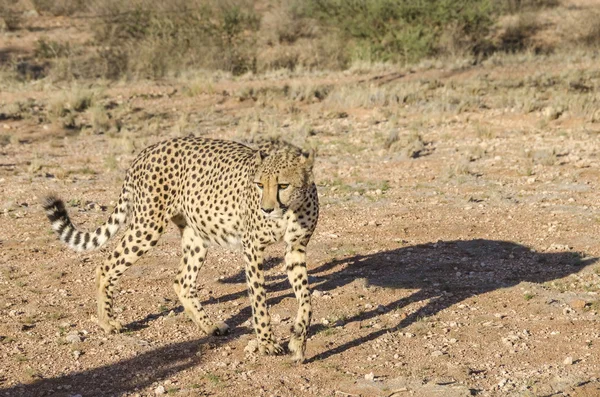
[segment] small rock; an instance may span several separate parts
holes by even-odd
[[[314,290],[311,294],[317,298],[319,298],[323,296],[323,292],[318,290]]]
[[[257,351],[258,349],[258,341],[255,339],[251,339],[248,343],[246,347],[244,349],[245,352],[249,353],[253,353]]]
[[[372,371],[371,373],[365,374],[364,378],[366,379],[364,380],[370,381],[374,381],[375,379],[374,373]]]
[[[439,351],[441,350],[436,350],[431,353],[431,356],[435,357],[439,357],[445,354],[443,353],[445,352]]]
[[[28,10],[23,12],[23,17],[28,18],[33,18],[38,17],[41,15],[34,9],[30,10]]]
[[[381,305],[378,305],[376,310],[377,310],[378,313],[383,313],[385,312],[385,308]]]
[[[551,120],[555,120],[559,118],[562,114],[563,113],[562,109],[558,109],[550,106],[543,109],[542,113],[545,118],[551,121]]]
[[[77,360],[81,355],[82,354],[81,351],[77,350],[74,350],[72,353],[74,358]]]
[[[581,310],[585,308],[587,304],[587,303],[585,300],[581,299],[576,299],[572,301],[571,300],[570,305],[572,308]]]
[[[563,362],[564,365],[571,365],[575,362],[574,361],[573,357],[570,356],[566,358],[565,359]]]
[[[159,385],[156,389],[155,387],[154,394],[156,395],[160,395],[165,394],[166,391],[163,385]]]
[[[361,327],[361,322],[359,321],[351,321],[353,322],[346,323],[344,326],[345,329],[352,330],[359,330]]]
[[[66,341],[72,344],[76,343],[80,343],[82,341],[80,336],[77,334],[70,334],[65,337]]]

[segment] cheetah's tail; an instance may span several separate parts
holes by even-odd
[[[104,245],[107,241],[115,235],[122,225],[127,222],[127,218],[129,203],[125,196],[127,194],[122,194],[117,205],[107,221],[93,232],[84,232],[77,230],[71,221],[62,200],[52,195],[45,198],[42,204],[54,231],[56,232],[60,240],[72,249],[76,251],[89,251],[97,249]]]

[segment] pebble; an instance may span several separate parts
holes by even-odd
[[[257,351],[258,349],[258,341],[255,339],[251,339],[248,343],[246,347],[244,349],[245,352],[249,353],[253,353]]]
[[[374,373],[373,372],[369,372],[371,373],[365,374],[364,378],[366,379],[364,380],[370,381],[374,381],[375,379]]]
[[[74,350],[72,353],[74,358],[77,360],[81,355],[82,354],[81,351],[77,350]]]
[[[572,308],[581,310],[585,308],[587,304],[587,303],[585,300],[581,299],[575,299],[570,302],[570,305]]]
[[[431,356],[435,357],[439,357],[445,354],[442,351],[438,350],[431,352]]]
[[[66,341],[72,344],[76,343],[80,343],[82,341],[80,336],[77,334],[70,334],[65,337]]]
[[[323,296],[323,292],[318,290],[314,290],[312,293],[312,295],[318,298],[322,297]]]
[[[565,359],[563,362],[564,365],[571,365],[575,362],[574,361],[573,357],[570,356],[566,358]]]
[[[155,387],[154,394],[156,395],[160,395],[165,394],[166,391],[163,385],[159,385],[156,389]]]

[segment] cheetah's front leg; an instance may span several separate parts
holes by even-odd
[[[256,333],[259,345],[259,351],[263,354],[283,354],[283,348],[275,341],[270,324],[270,318],[267,307],[266,300],[266,294],[264,286],[263,256],[262,251],[255,247],[244,247],[244,254],[246,261],[246,274],[253,315],[254,328]]]
[[[306,345],[307,332],[310,325],[312,315],[310,291],[308,285],[308,280],[306,262],[305,246],[289,244],[285,258],[287,272],[289,281],[292,286],[299,305],[295,322],[291,329],[292,334],[289,342],[288,347],[292,355],[292,359],[297,362],[303,362]]]

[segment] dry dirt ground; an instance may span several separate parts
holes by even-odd
[[[597,54],[568,55],[499,57],[477,65],[434,65],[407,70],[355,71],[351,73],[231,78],[204,77],[150,83],[6,84],[1,92],[0,107],[0,396],[206,396],[600,396],[600,201],[598,197],[600,154],[598,99],[600,72]],[[308,258],[314,315],[305,365],[292,364],[288,357],[261,357],[244,349],[253,336],[240,254],[212,248],[198,282],[202,300],[213,318],[227,321],[233,331],[226,337],[206,337],[184,315],[172,287],[181,249],[175,227],[122,278],[116,304],[127,329],[119,335],[104,335],[95,323],[94,269],[112,249],[80,254],[69,251],[55,239],[38,202],[46,193],[57,192],[65,199],[74,222],[87,230],[105,221],[117,197],[125,171],[141,148],[165,138],[189,134],[238,140],[272,135],[319,149],[315,170],[322,207],[319,225],[309,247]],[[269,250],[267,281],[275,333],[285,341],[297,305],[281,268],[282,246]],[[77,106],[78,97],[90,100],[86,106]]]

